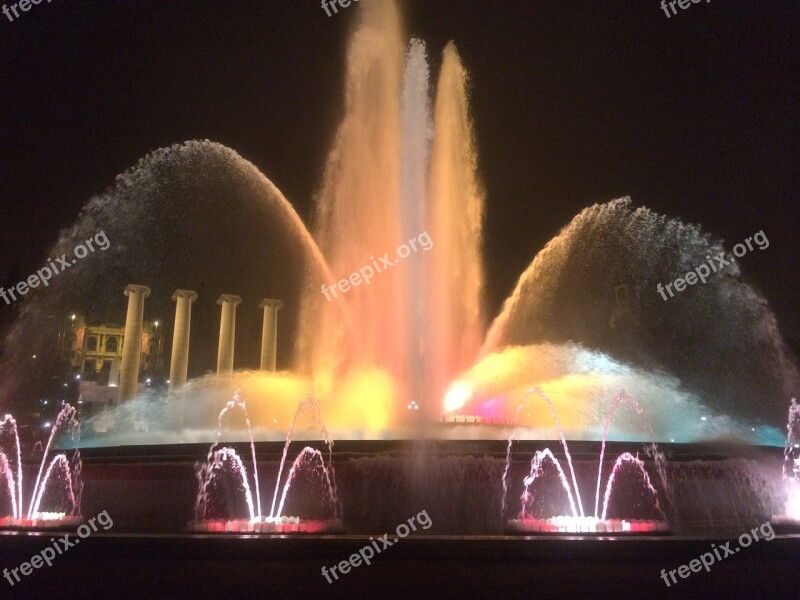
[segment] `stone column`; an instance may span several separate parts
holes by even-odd
[[[173,293],[172,300],[177,301],[176,308],[170,368],[170,375],[169,392],[174,391],[186,383],[187,378],[191,319],[191,309],[193,301],[197,299],[198,295],[195,291],[178,289]]]
[[[119,384],[119,404],[135,397],[137,393],[141,352],[144,306],[145,299],[149,296],[151,290],[146,286],[130,284],[125,289],[125,294],[129,299],[125,326]]]
[[[282,300],[270,299],[264,299],[259,306],[263,311],[262,343],[261,348],[261,358],[260,367],[261,371],[276,371],[277,341],[277,312],[283,305]]]
[[[241,296],[222,294],[216,303],[221,306],[221,318],[218,351],[217,374],[219,375],[232,373],[234,358],[236,308],[242,301]]]

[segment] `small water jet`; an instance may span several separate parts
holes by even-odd
[[[0,528],[34,528],[72,526],[81,522],[80,507],[83,486],[80,452],[77,448],[80,438],[80,425],[76,417],[76,409],[66,403],[53,424],[41,461],[27,512],[24,508],[23,477],[20,440],[16,420],[9,414],[0,422],[0,479],[4,483],[0,489],[0,498],[4,492],[9,501],[4,505],[0,504]],[[65,452],[59,452],[48,462],[51,449],[59,435],[65,435],[67,443],[75,447],[70,460]],[[41,511],[43,505],[51,510]]]
[[[790,406],[787,427],[787,439],[784,453],[783,480],[786,492],[786,498],[784,514],[773,516],[772,520],[776,525],[793,530],[800,530],[800,404],[793,398]]]
[[[607,414],[602,441],[598,471],[594,516],[585,515],[572,457],[552,400],[537,387],[530,390],[525,400],[518,408],[515,420],[515,428],[509,439],[503,476],[503,495],[501,511],[505,518],[512,445],[520,427],[518,419],[522,411],[527,408],[530,395],[535,394],[545,400],[557,428],[568,466],[570,477],[569,480],[558,459],[549,448],[536,452],[532,460],[529,475],[524,478],[524,490],[521,496],[521,507],[518,518],[507,519],[507,529],[515,533],[641,533],[666,532],[668,528],[666,516],[660,505],[658,493],[652,483],[642,460],[628,452],[621,454],[615,461],[607,480],[601,512],[599,512],[601,483],[608,430],[618,407],[626,403],[644,418],[644,411],[636,400],[623,390],[614,397]],[[565,515],[557,511],[563,510],[563,499],[549,498],[548,480],[556,482],[556,489],[565,492],[571,514]],[[668,494],[663,457],[653,443],[649,454],[654,457],[663,488]],[[623,495],[619,485],[623,481],[628,482],[626,498],[616,503],[615,518],[610,518],[609,508],[613,497]],[[645,417],[645,429],[649,428]]]
[[[237,391],[219,414],[216,438],[209,450],[207,460],[196,469],[199,489],[195,505],[195,520],[189,523],[189,530],[199,532],[301,533],[315,533],[341,531],[341,509],[336,490],[335,474],[332,463],[333,442],[321,420],[318,401],[309,396],[298,405],[286,436],[269,514],[263,517],[255,445],[246,405]],[[282,515],[291,485],[305,470],[322,483],[322,503],[331,517],[324,519],[312,519]],[[311,411],[314,425],[321,433],[328,451],[327,463],[321,451],[307,446],[303,448],[291,465],[284,482],[282,476],[298,418],[306,409]],[[248,434],[252,464],[251,476],[236,450],[227,446],[220,447],[225,418],[233,409],[242,412]],[[257,495],[253,499],[253,488]]]

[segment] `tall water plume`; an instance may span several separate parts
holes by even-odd
[[[481,249],[484,193],[477,176],[477,151],[470,117],[467,90],[467,75],[454,44],[450,41],[445,48],[438,82],[434,116],[434,133],[429,190],[429,210],[430,232],[435,244],[432,276],[429,280],[429,289],[431,325],[428,329],[427,345],[431,350],[428,362],[430,389],[438,410],[447,385],[458,373],[472,365],[477,356],[483,337],[484,320],[482,306],[483,275]]]
[[[301,350],[304,366],[313,372],[319,393],[327,394],[332,383],[354,368],[383,368],[399,382],[406,364],[407,314],[404,307],[407,270],[397,267],[377,275],[370,285],[363,285],[328,301],[319,291],[322,284],[332,285],[386,252],[390,252],[404,241],[400,208],[401,94],[404,46],[400,17],[394,2],[363,2],[360,25],[352,37],[347,56],[345,114],[329,157],[322,185],[316,199],[316,239],[337,281],[309,280],[305,299]],[[350,326],[340,318],[334,307],[346,302],[355,318]]]
[[[401,196],[404,240],[410,240],[428,228],[427,209],[428,170],[431,148],[432,131],[429,70],[424,42],[412,38],[407,51],[402,100]],[[424,254],[409,265],[405,302],[409,317],[409,336],[407,341],[409,382],[408,389],[411,399],[418,400],[424,396],[425,368],[428,358],[425,345],[425,335],[430,323],[435,323],[428,312],[431,270],[428,264],[428,254]]]
[[[308,282],[304,327],[306,365],[314,375],[318,394],[325,395],[333,384],[356,372],[375,370],[387,377],[397,405],[414,398],[436,415],[449,380],[472,363],[481,344],[483,321],[481,305],[482,272],[480,250],[484,197],[476,175],[477,160],[466,89],[467,75],[453,43],[448,44],[443,54],[433,118],[431,112],[429,70],[424,42],[412,38],[404,57],[402,28],[395,3],[387,2],[363,3],[361,25],[354,35],[348,52],[345,113],[317,199],[317,240],[333,272],[342,278],[426,231],[433,242],[431,252],[417,253],[376,275],[373,280],[327,301],[320,291],[320,281]],[[331,313],[332,303],[346,303],[353,318],[352,327]]]

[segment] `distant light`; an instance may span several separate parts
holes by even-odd
[[[157,320],[155,321],[154,322],[154,326],[157,327],[159,326],[159,321]]]
[[[71,317],[72,321],[73,320],[76,318],[76,314],[72,314]]]
[[[82,400],[78,400],[77,403],[78,404],[83,404],[83,401]]]
[[[35,354],[31,356],[33,357],[31,358],[36,359],[37,357],[37,355]]]
[[[80,374],[76,374],[75,378],[76,380],[80,380],[81,379],[81,375]]]
[[[45,429],[49,429],[52,425],[49,421],[43,424],[43,428]]]
[[[672,438],[670,438],[670,442],[673,443],[676,441]]]
[[[412,402],[408,404],[407,407],[410,410],[419,410],[419,405],[414,401],[410,401]]]
[[[44,405],[47,405],[48,403],[48,399],[47,401],[46,399],[42,401]]]
[[[65,383],[64,382],[63,387],[67,388],[65,387],[68,387],[68,385],[69,384]]]
[[[149,378],[148,379],[147,377],[146,382],[148,385],[151,383],[151,379]]]
[[[167,378],[166,383],[169,384],[170,382],[169,378],[168,380]]]
[[[706,416],[702,416],[701,419],[702,421],[706,421],[707,419],[707,417]]]
[[[794,444],[794,448],[800,448],[800,444]]]

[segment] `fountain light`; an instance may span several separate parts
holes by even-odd
[[[589,516],[584,517],[565,515],[560,515],[544,519],[528,518],[520,519],[512,519],[508,521],[508,530],[513,533],[536,534],[550,534],[555,533],[578,534],[641,534],[664,533],[670,531],[667,522],[662,520],[606,519]]]
[[[444,408],[446,412],[452,412],[463,407],[472,394],[472,390],[468,383],[456,381],[451,386],[445,396],[444,403]]]

